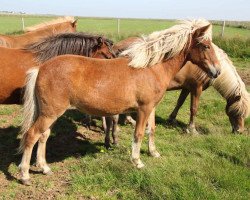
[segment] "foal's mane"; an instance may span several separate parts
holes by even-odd
[[[213,45],[217,56],[219,61],[220,61],[221,67],[221,73],[212,83],[213,86],[221,95],[227,99],[232,98],[234,99],[239,96],[240,98],[239,100],[230,105],[228,112],[233,112],[240,115],[245,118],[249,116],[250,112],[250,95],[247,91],[244,83],[241,78],[237,72],[235,67],[225,52],[215,45]]]
[[[164,59],[169,59],[181,52],[189,42],[192,33],[199,28],[211,24],[207,20],[201,19],[196,20],[191,20],[181,21],[180,24],[174,26],[168,29],[160,31],[154,32],[147,36],[143,36],[136,41],[132,44],[126,50],[121,53],[121,56],[127,56],[131,58],[130,66],[136,68],[143,68],[154,65],[158,63]],[[207,32],[201,39],[211,39],[212,37],[211,27]]]
[[[46,26],[53,25],[66,22],[71,22],[72,24],[75,20],[74,17],[70,16],[64,16],[66,17],[61,17],[47,22],[43,22],[43,23],[32,26],[27,27],[25,28],[25,32],[27,32],[34,31],[38,29],[45,28]]]
[[[109,47],[113,45],[112,41],[101,36],[88,34],[86,33],[79,32],[75,33],[64,33],[51,36],[43,39],[33,44],[29,45],[24,49],[36,54],[37,61],[41,63],[46,61],[53,57],[60,55],[69,54],[80,55],[90,57],[92,52],[96,52],[100,43],[100,38],[102,39],[105,44]]]

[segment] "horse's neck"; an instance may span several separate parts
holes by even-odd
[[[223,65],[222,72],[219,77],[215,79],[212,83],[213,87],[225,98],[228,99],[232,97],[233,96],[240,94],[244,89],[245,92],[245,86],[237,72],[234,67],[229,66],[229,64],[226,60],[222,60],[221,63],[222,67]]]
[[[165,86],[167,90],[167,88],[170,82],[180,70],[185,64],[186,62],[185,56],[183,52],[181,52],[181,53],[177,55],[163,63],[162,64],[163,70],[161,75],[164,81]]]
[[[51,27],[29,32],[24,34],[15,36],[15,40],[19,43],[19,46],[24,46],[30,43],[33,43],[41,39],[42,38],[58,33],[62,32],[64,29],[60,26],[54,26],[56,27]],[[64,31],[67,32],[67,30]]]

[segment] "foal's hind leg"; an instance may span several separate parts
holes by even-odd
[[[190,133],[195,134],[193,135],[197,135],[199,134],[197,130],[196,129],[194,120],[197,113],[199,101],[200,96],[202,92],[202,86],[198,86],[200,87],[195,88],[195,90],[191,91],[191,97],[190,114],[190,120],[189,124],[187,128],[187,132]]]
[[[169,116],[169,117],[166,122],[168,124],[174,125],[176,121],[176,117],[178,113],[179,110],[185,101],[190,92],[190,91],[184,88],[183,88],[178,99],[176,106],[172,112]]]
[[[118,141],[117,133],[118,131],[118,125],[119,115],[115,115],[113,116],[112,117],[112,132],[113,144],[116,145],[117,145]]]
[[[41,168],[43,172],[43,174],[51,174],[52,172],[50,168],[47,164],[46,159],[46,143],[51,131],[49,128],[48,130],[43,133],[40,138],[38,142],[37,155],[37,157],[36,166]]]
[[[110,142],[110,131],[112,122],[112,118],[110,117],[105,117],[106,126],[105,135],[105,146],[106,148],[110,148],[111,147]]]
[[[140,159],[140,151],[142,140],[144,136],[145,129],[148,118],[152,110],[152,107],[146,107],[142,108],[139,108],[137,115],[136,127],[132,144],[132,154],[131,158],[133,163],[137,168],[141,168],[145,166],[144,165]]]
[[[24,139],[23,150],[24,148],[21,164],[19,165],[21,174],[21,179],[22,183],[26,185],[30,185],[31,184],[29,180],[30,178],[29,173],[30,161],[33,148],[36,142],[41,138],[42,134],[46,132],[54,121],[56,120],[54,119],[48,118],[41,116],[40,115],[34,124],[28,131],[24,136],[23,141]]]
[[[148,122],[146,129],[146,133],[148,134],[148,146],[150,155],[154,157],[160,157],[160,155],[156,149],[154,137],[155,131],[155,108],[154,108],[149,117]]]

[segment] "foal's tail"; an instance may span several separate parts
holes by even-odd
[[[23,111],[23,120],[21,124],[21,138],[20,145],[18,151],[19,153],[23,152],[25,143],[25,139],[27,132],[33,124],[36,119],[37,119],[38,111],[38,105],[35,93],[35,86],[37,77],[39,70],[38,68],[31,68],[27,73],[26,77],[25,90],[23,100],[24,100]]]

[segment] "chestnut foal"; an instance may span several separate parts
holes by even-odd
[[[20,166],[21,178],[22,184],[30,185],[29,167],[30,165],[30,159],[34,145],[38,140],[37,163],[42,169],[44,174],[52,172],[46,162],[45,154],[46,142],[49,136],[51,126],[71,105],[88,114],[100,116],[108,116],[133,111],[137,112],[136,126],[132,146],[132,162],[138,168],[145,166],[140,159],[140,149],[147,121],[155,115],[155,107],[162,98],[171,80],[187,61],[191,61],[210,73],[213,77],[217,77],[220,70],[217,65],[218,61],[211,43],[211,26],[209,22],[205,20],[194,20],[192,21],[186,21],[163,31],[155,32],[142,39],[123,52],[124,57],[109,60],[93,59],[80,56],[69,55],[59,56],[48,61],[39,68],[35,68],[27,73],[27,81],[25,93],[24,112],[24,120],[22,128],[23,135],[19,149],[23,154],[22,160]],[[149,140],[149,151],[152,156],[159,157],[160,155],[155,149],[154,139]],[[151,126],[150,133],[153,139],[155,127]]]

